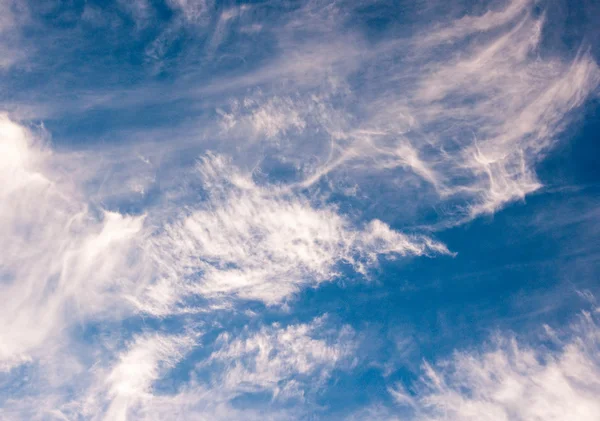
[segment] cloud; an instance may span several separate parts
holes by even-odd
[[[179,11],[183,16],[185,20],[191,23],[205,23],[210,17],[214,4],[211,0],[167,0],[167,4],[173,9]]]
[[[528,15],[532,4],[532,0],[512,0],[501,5],[498,10],[487,10],[483,15],[477,16],[468,15],[458,19],[451,23],[446,25],[442,24],[437,28],[434,27],[432,31],[424,36],[418,38],[417,43],[421,46],[434,46],[434,45],[451,43],[473,34],[478,33],[485,32],[496,29],[512,22],[513,21]],[[491,7],[498,6],[492,3]]]
[[[363,274],[377,261],[378,256],[404,256],[449,253],[445,246],[426,237],[405,235],[392,230],[383,222],[375,220],[358,229],[346,218],[338,214],[332,206],[316,208],[308,201],[276,186],[257,186],[251,178],[236,170],[225,157],[208,155],[199,162],[198,168],[206,194],[206,202],[196,205],[176,223],[165,228],[165,233],[154,238],[153,242],[157,260],[163,261],[167,267],[178,270],[176,278],[188,280],[178,286],[185,291],[213,299],[233,297],[263,301],[268,304],[278,304],[304,287],[314,287],[337,276],[336,265],[345,261]]]
[[[152,391],[153,383],[178,362],[194,343],[193,337],[187,336],[162,336],[155,334],[135,337],[126,350],[122,352],[117,361],[107,373],[99,376],[99,384],[92,386],[91,390],[92,394],[87,396],[84,402],[82,411],[83,415],[91,415],[96,419],[100,419],[99,414],[103,413],[102,419],[123,420],[131,419],[130,413],[135,413],[144,402],[153,398]],[[98,406],[100,398],[109,403],[104,411],[102,403]]]
[[[189,382],[179,381],[174,390],[160,391],[156,386],[178,365],[184,363],[190,352],[198,346],[199,334],[191,330],[182,335],[163,334],[146,332],[134,336],[121,347],[95,347],[95,353],[102,352],[92,367],[86,367],[84,376],[69,378],[68,384],[75,388],[70,394],[63,383],[50,394],[47,389],[53,387],[42,377],[38,379],[39,392],[21,400],[8,400],[0,413],[6,419],[20,419],[27,414],[30,419],[150,420],[159,419],[238,419],[244,414],[253,419],[295,419],[294,411],[286,406],[286,402],[313,399],[313,394],[323,386],[334,368],[350,368],[355,339],[353,330],[347,326],[337,330],[330,327],[325,316],[307,323],[284,326],[277,324],[259,326],[256,332],[246,328],[237,335],[233,332],[222,333],[216,340],[213,353],[189,366],[191,373]],[[250,403],[245,407],[234,404],[235,400],[243,395],[264,392],[271,394],[268,413],[261,415],[254,404]],[[208,369],[208,377],[203,375]]]
[[[140,0],[128,1],[118,0],[118,4],[120,8],[129,13],[133,19],[136,25],[141,28],[147,25],[154,14],[154,9],[152,5],[146,0]]]
[[[4,0],[0,2],[0,71],[5,71],[23,61],[27,56],[27,50],[21,43],[20,25],[28,19],[28,9],[26,5],[19,1],[9,0]]]
[[[238,334],[231,332],[224,333],[217,337],[215,350],[207,358],[197,364],[198,379],[182,387],[177,394],[157,396],[146,402],[146,407],[139,414],[139,419],[159,419],[166,416],[178,419],[239,419],[243,417],[251,419],[296,419],[305,411],[291,407],[285,403],[312,400],[314,392],[321,388],[335,368],[349,368],[354,346],[354,331],[348,327],[332,330],[328,325],[326,317],[320,317],[308,323],[283,326],[279,324],[264,325],[255,331],[246,328]],[[234,404],[236,400],[245,395],[266,392],[270,395],[267,402],[260,403]],[[200,380],[204,370],[208,373],[207,381]]]
[[[240,7],[235,7],[223,10],[220,14],[218,19],[212,32],[212,34],[207,44],[207,50],[208,58],[215,54],[220,45],[226,40],[232,20],[235,19],[250,6],[242,6]]]
[[[394,190],[397,197],[416,197],[396,217],[404,223],[422,225],[424,221],[414,221],[423,209],[439,209],[436,222],[427,221],[434,229],[459,224],[485,214],[491,214],[539,189],[543,184],[536,175],[536,167],[561,139],[576,110],[597,92],[600,76],[598,65],[583,44],[579,52],[568,57],[546,45],[547,18],[532,1],[493,2],[485,13],[445,19],[435,15],[434,23],[418,27],[409,35],[393,30],[371,40],[350,24],[358,11],[323,2],[312,2],[283,12],[276,23],[265,26],[263,7],[227,9],[212,17],[211,27],[195,31],[191,41],[214,52],[226,38],[230,51],[249,48],[246,39],[229,26],[238,17],[241,24],[261,24],[272,37],[265,55],[253,62],[243,53],[241,71],[206,74],[205,69],[178,62],[186,76],[172,86],[154,83],[123,95],[109,95],[98,107],[132,108],[140,101],[170,108],[173,101],[188,101],[204,110],[213,108],[222,118],[200,118],[197,126],[198,138],[212,139],[211,149],[223,149],[237,163],[264,153],[292,164],[298,172],[293,180],[298,188],[330,188],[351,185],[355,195],[373,200],[371,191]],[[183,27],[178,24],[169,26],[146,51],[160,58]],[[202,2],[169,3],[178,15],[206,9]],[[181,134],[189,146],[188,127]],[[200,59],[196,52],[185,59]],[[374,177],[381,186],[373,186]]]
[[[379,220],[357,225],[329,205],[315,203],[280,186],[256,184],[251,175],[235,168],[227,157],[208,154],[201,158],[190,176],[199,187],[193,191],[190,185],[166,201],[160,200],[137,217],[107,210],[91,202],[88,180],[98,167],[81,168],[81,179],[75,181],[61,173],[61,165],[87,161],[88,157],[53,151],[44,128],[26,128],[3,116],[0,126],[1,174],[4,181],[0,189],[2,229],[2,293],[12,298],[0,312],[2,322],[0,356],[4,379],[10,379],[20,369],[37,381],[26,386],[22,399],[6,396],[4,414],[8,419],[67,418],[75,415],[93,419],[150,419],[166,408],[188,414],[235,414],[230,401],[245,393],[265,390],[280,400],[304,398],[328,378],[331,368],[351,358],[354,332],[348,326],[328,334],[323,319],[285,327],[275,324],[239,334],[223,333],[217,341],[217,348],[201,365],[212,368],[211,377],[224,386],[220,391],[197,380],[179,387],[176,395],[155,395],[152,386],[195,346],[199,334],[193,329],[177,336],[150,331],[84,344],[76,327],[99,322],[109,327],[141,314],[145,317],[178,317],[187,313],[210,310],[238,300],[257,300],[274,306],[290,299],[298,290],[336,279],[336,266],[343,261],[364,275],[381,257],[449,254],[445,246],[423,236],[401,234]],[[192,303],[190,296],[213,303],[207,308]],[[213,397],[215,404],[204,407],[199,403],[205,395]],[[187,201],[190,194],[203,196],[202,200]],[[189,408],[173,409],[182,402]],[[101,149],[92,151],[100,159]]]
[[[499,336],[493,345],[483,351],[458,351],[451,359],[438,362],[435,366],[425,363],[420,385],[410,394],[402,387],[390,391],[399,404],[411,407],[415,413],[413,419],[420,420],[519,420],[528,421],[569,419],[583,421],[595,419],[600,410],[597,397],[600,392],[600,362],[598,358],[600,347],[600,330],[595,315],[584,312],[579,322],[557,343],[552,344],[548,347],[524,345],[512,337]]]
[[[340,363],[352,357],[354,346],[354,332],[349,326],[345,326],[335,332],[330,340],[315,338],[314,335],[323,335],[324,318],[314,319],[310,324],[291,325],[284,328],[276,324],[261,328],[258,332],[250,333],[245,331],[242,336],[234,337],[229,333],[222,333],[217,340],[220,346],[209,358],[209,362],[217,366],[225,366],[222,376],[216,375],[216,383],[229,390],[233,395],[267,390],[277,399],[303,398],[307,390],[316,389],[329,377],[331,369]]]
[[[214,0],[167,0],[166,3],[175,14],[154,40],[150,44],[146,46],[145,53],[148,58],[158,62],[160,70],[166,59],[165,57],[172,47],[174,43],[183,36],[196,36],[200,38],[206,35],[216,11]]]
[[[216,106],[221,117],[219,137],[238,140],[248,135],[251,140],[239,147],[246,149],[265,147],[303,170],[295,186],[302,188],[334,187],[343,176],[368,196],[373,177],[407,197],[420,197],[417,206],[443,208],[436,226],[456,225],[485,214],[491,214],[539,189],[542,185],[536,174],[536,167],[562,139],[561,135],[572,119],[574,111],[596,94],[600,79],[600,69],[584,45],[578,53],[567,58],[544,45],[546,18],[531,1],[517,0],[494,5],[494,9],[478,16],[467,16],[423,27],[411,36],[368,41],[355,32],[343,29],[353,13],[340,11],[336,6],[313,2],[290,13],[287,22],[275,33],[279,52],[254,71],[214,81],[199,88],[196,95],[230,95],[230,107]],[[305,32],[307,27],[314,27],[319,39]]]
[[[420,124],[420,129],[433,137],[433,142],[444,148],[445,155],[435,167],[443,167],[443,178],[438,185],[448,186],[441,193],[474,195],[474,202],[468,207],[470,216],[493,212],[509,202],[523,197],[541,186],[535,175],[535,166],[556,142],[570,112],[581,105],[585,98],[593,92],[600,81],[600,71],[591,56],[582,50],[570,63],[555,57],[540,58],[539,49],[544,21],[543,17],[534,17],[528,2],[511,2],[498,20],[493,12],[478,18],[466,18],[452,25],[449,29],[430,34],[439,44],[457,42],[456,37],[467,35],[466,28],[476,28],[480,31],[500,30],[496,35],[482,34],[483,43],[468,42],[466,50],[460,57],[443,54],[443,61],[429,61],[425,66],[431,69],[418,83],[418,88],[413,97],[414,117]],[[459,147],[454,153],[449,147],[456,141],[446,142],[444,137],[456,139]],[[457,178],[471,180],[468,184],[456,183]],[[472,142],[459,141],[458,136],[471,138]],[[434,134],[428,127],[432,125],[436,127]],[[509,24],[508,29],[503,29],[504,24]]]
[[[3,180],[0,190],[0,217],[2,221],[0,246],[4,251],[0,266],[3,280],[0,286],[2,293],[11,298],[0,313],[2,321],[0,355],[1,367],[6,370],[28,357],[29,352],[56,337],[64,324],[95,317],[102,317],[119,311],[119,300],[114,301],[124,278],[137,279],[129,265],[130,259],[134,258],[136,235],[142,230],[143,216],[133,217],[105,211],[91,209],[77,198],[77,193],[68,186],[57,185],[49,176],[47,166],[52,159],[52,153],[42,139],[3,116],[0,121],[1,152],[0,171]]]
[[[2,293],[12,298],[0,313],[2,319],[0,358],[4,371],[40,355],[44,344],[62,341],[61,336],[69,326],[91,320],[118,319],[138,311],[160,317],[195,310],[186,303],[189,297],[197,296],[216,304],[238,299],[258,300],[270,304],[280,304],[302,288],[316,286],[337,276],[336,266],[345,261],[364,275],[380,256],[404,256],[449,253],[445,246],[426,237],[404,235],[375,220],[359,228],[330,206],[315,207],[306,199],[273,186],[257,186],[250,177],[235,169],[225,157],[208,155],[200,160],[196,172],[207,199],[191,204],[183,213],[178,208],[194,190],[184,190],[177,204],[170,203],[176,195],[136,216],[106,210],[90,202],[86,186],[60,174],[60,165],[65,159],[51,150],[45,138],[3,117],[0,126],[2,136],[0,170],[4,181],[0,189],[2,229],[0,244],[5,251],[1,259]]]
[[[295,101],[291,98],[282,98],[276,97],[270,98],[266,101],[261,101],[251,97],[243,99],[242,103],[236,102],[232,104],[230,112],[219,109],[217,111],[221,116],[221,126],[228,134],[235,133],[237,137],[243,137],[249,140],[250,135],[254,133],[256,137],[263,138],[272,139],[285,134],[289,131],[293,130],[302,131],[306,126],[306,122],[300,112],[304,111],[302,108],[297,106]]]
[[[540,51],[544,18],[534,16],[531,3],[524,1],[509,2],[505,9],[476,17],[467,17],[413,37],[412,45],[388,43],[372,50],[373,60],[380,65],[364,83],[377,93],[363,101],[367,117],[359,119],[359,125],[347,127],[338,145],[337,159],[329,160],[309,183],[332,173],[339,167],[355,167],[370,158],[374,163],[360,166],[362,170],[387,172],[396,167],[408,169],[436,190],[439,200],[452,212],[444,214],[448,221],[460,221],[496,211],[512,201],[521,199],[541,186],[535,174],[535,166],[558,141],[572,111],[583,104],[584,100],[595,91],[600,81],[600,70],[591,56],[584,49],[570,61]],[[390,56],[397,57],[400,63],[387,65]],[[410,55],[401,56],[408,49]]]
[[[111,343],[106,346],[96,343],[94,347],[90,347],[93,357],[89,358],[62,350],[59,355],[53,356],[52,365],[59,365],[59,359],[80,365],[78,371],[69,370],[60,374],[62,381],[54,381],[43,366],[31,367],[24,372],[34,380],[28,389],[22,390],[22,394],[15,398],[5,400],[0,411],[1,418],[10,420],[33,419],[69,420],[74,419],[103,420],[119,420],[138,419],[139,415],[155,397],[155,383],[164,376],[179,363],[195,344],[198,335],[192,331],[182,335],[173,335],[154,333],[142,333],[134,336],[121,347]],[[114,342],[114,334],[108,341]]]
[[[381,259],[452,254],[446,246],[414,228],[441,229],[493,213],[541,188],[535,167],[557,145],[574,112],[598,91],[600,69],[585,46],[568,58],[546,47],[544,35],[551,26],[532,0],[511,0],[479,15],[468,15],[407,31],[383,23],[375,34],[358,27],[356,18],[364,12],[385,23],[385,6],[314,1],[275,12],[263,4],[216,10],[212,1],[168,0],[170,11],[146,1],[118,2],[138,24],[134,37],[115,10],[82,9],[84,25],[56,29],[49,16],[43,23],[54,52],[77,34],[76,48],[66,48],[48,86],[11,76],[4,85],[8,107],[34,107],[40,95],[47,98],[49,124],[83,137],[53,147],[46,129],[0,116],[0,295],[8,298],[0,311],[0,416],[9,419],[298,419],[314,410],[315,396],[330,386],[336,369],[353,369],[357,335],[350,326],[331,327],[327,318],[291,323],[273,322],[303,290],[338,280],[350,270],[369,280]],[[599,410],[592,396],[598,395],[598,329],[593,315],[585,315],[577,333],[546,350],[504,337],[485,350],[460,352],[439,364],[425,364],[419,386],[391,388],[392,397],[417,419],[563,419],[567,415],[586,420]],[[20,46],[18,2],[0,2],[0,69],[10,69],[29,55]],[[86,59],[91,85],[62,92],[69,80],[78,80],[82,57],[68,55],[88,49],[89,22],[104,23],[119,17]],[[274,319],[232,329],[249,305],[258,307]],[[361,419],[402,419],[392,408],[371,406],[354,415]],[[108,127],[107,141],[83,146],[86,127]],[[35,77],[55,69],[50,55],[28,63]],[[161,388],[175,369],[187,372],[168,392]],[[114,47],[132,52],[107,63],[102,55]],[[204,343],[194,322],[200,319],[213,330]],[[147,68],[149,57],[160,62],[161,78]],[[282,178],[268,167],[279,164],[294,175]],[[353,195],[350,212],[339,200],[339,193]],[[268,414],[246,401],[250,396],[266,404]],[[95,84],[106,79],[106,69],[111,68],[110,89]],[[135,129],[150,124],[165,125],[155,131]],[[224,52],[235,55],[240,64],[233,67]],[[164,12],[168,20],[154,23]]]

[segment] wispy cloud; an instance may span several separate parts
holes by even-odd
[[[158,317],[190,310],[185,297],[196,296],[216,302],[244,299],[257,300],[270,304],[280,303],[304,287],[336,279],[336,265],[345,261],[363,274],[382,256],[448,254],[445,246],[426,237],[403,235],[377,220],[359,228],[330,206],[316,207],[306,199],[276,187],[259,187],[250,177],[235,169],[225,157],[209,155],[201,159],[196,170],[201,192],[183,189],[184,195],[204,193],[206,198],[182,211],[165,200],[141,215],[132,216],[106,210],[90,202],[85,186],[60,175],[58,164],[63,161],[41,136],[3,117],[1,124],[3,159],[0,166],[4,179],[1,190],[2,246],[2,291],[12,300],[0,313],[3,323],[0,359],[5,370],[40,355],[45,344],[58,340],[69,326],[90,320],[117,319],[138,310]]]
[[[270,393],[268,419],[292,419],[297,412],[285,406],[291,401],[307,401],[326,381],[334,368],[350,368],[354,346],[354,331],[348,327],[332,330],[324,316],[308,323],[283,326],[276,324],[261,327],[256,331],[245,329],[237,335],[232,332],[222,334],[216,339],[214,352],[190,368],[196,373],[188,383],[178,383],[175,390],[164,393],[156,389],[157,382],[166,376],[177,364],[181,364],[197,345],[198,333],[190,332],[184,335],[169,335],[154,333],[146,333],[135,336],[119,349],[106,348],[85,377],[71,378],[71,385],[78,385],[71,394],[63,388],[26,397],[29,410],[22,406],[25,401],[9,400],[0,414],[8,419],[18,419],[27,412],[31,419],[65,419],[82,418],[95,420],[162,419],[167,416],[176,419],[223,419],[240,418],[242,409],[234,405],[235,400],[245,395],[263,392]],[[259,413],[252,403],[242,411],[252,419],[259,419]],[[38,377],[38,387],[43,390],[52,386],[45,377]],[[200,377],[208,369],[209,377]]]
[[[27,20],[29,10],[26,5],[19,1],[7,0],[0,1],[0,71],[6,71],[23,60],[28,55],[28,51],[21,42],[21,36],[20,25]]]
[[[354,332],[348,325],[336,331],[331,340],[314,338],[315,335],[323,335],[324,319],[316,319],[309,324],[293,325],[283,328],[276,324],[262,329],[255,333],[244,332],[243,337],[233,337],[228,333],[222,334],[217,340],[221,347],[210,356],[209,362],[224,366],[223,375],[215,382],[230,390],[233,395],[250,392],[269,391],[276,398],[286,399],[293,398],[303,399],[307,390],[316,390],[329,376],[329,371],[344,359],[349,360],[352,356],[354,346]]]
[[[214,2],[210,0],[168,0],[167,3],[170,7],[182,14],[186,21],[193,23],[204,23],[209,19],[214,7]]]
[[[428,132],[427,126],[443,124],[448,127],[449,132],[437,131],[449,138],[465,136],[473,141],[465,143],[454,139],[447,146],[443,136],[437,138],[451,159],[445,183],[452,192],[468,192],[475,195],[475,202],[470,206],[469,213],[473,216],[483,213],[492,213],[506,203],[523,197],[540,186],[535,176],[534,167],[554,144],[569,112],[580,105],[587,95],[595,90],[600,80],[600,73],[597,65],[587,53],[581,52],[569,63],[553,57],[541,58],[538,51],[544,22],[544,17],[535,18],[524,2],[515,2],[498,17],[493,14],[487,14],[466,24],[461,20],[446,31],[430,34],[441,43],[456,42],[455,36],[470,34],[464,32],[467,27],[476,28],[480,31],[499,29],[500,35],[490,35],[484,43],[466,47],[467,54],[459,58],[444,54],[444,62],[426,64],[433,70],[419,82],[414,98],[422,128]],[[473,180],[469,185],[454,184],[454,180],[462,175]],[[455,156],[446,148],[456,141],[462,144]]]
[[[510,2],[506,9],[476,17],[466,17],[415,37],[410,43],[382,44],[365,55],[380,66],[372,68],[373,77],[364,81],[371,96],[361,101],[368,118],[346,119],[335,134],[333,154],[307,182],[311,184],[340,167],[355,167],[366,159],[373,160],[368,171],[382,170],[388,173],[391,168],[401,167],[415,174],[435,189],[441,203],[446,202],[459,221],[494,212],[512,201],[522,199],[541,185],[535,174],[535,166],[558,140],[560,132],[568,122],[569,113],[595,91],[600,80],[600,71],[591,56],[583,50],[570,60],[540,52],[544,16],[535,17],[530,1]],[[388,64],[393,56],[400,64]]]
[[[373,45],[342,29],[346,14],[319,9],[322,17],[327,15],[326,23],[316,20],[316,34],[324,30],[323,41],[318,43],[309,35],[292,50],[284,47],[304,33],[299,21],[309,25],[307,9],[301,8],[278,34],[281,54],[253,73],[214,82],[199,89],[202,94],[233,93],[233,106],[228,110],[219,108],[226,134],[253,133],[270,141],[279,134],[278,144],[288,160],[304,161],[316,155],[318,163],[299,185],[309,188],[325,178],[335,181],[337,174],[352,169],[357,186],[368,189],[367,179],[374,174],[386,175],[395,186],[412,177],[420,181],[419,192],[430,190],[427,204],[445,207],[443,225],[460,223],[483,214],[492,214],[514,200],[521,200],[541,186],[535,171],[536,166],[560,140],[561,133],[568,124],[573,110],[581,106],[588,97],[594,95],[600,81],[600,69],[585,47],[569,58],[543,49],[542,40],[545,28],[545,15],[536,13],[534,3],[527,1],[512,1],[480,16],[468,16],[419,31],[411,38],[382,41]],[[236,98],[235,91],[257,86],[264,88],[258,94]],[[408,184],[404,192],[409,195],[417,194]],[[304,147],[310,138],[311,149]]]
[[[542,187],[535,168],[559,142],[574,113],[599,91],[600,69],[585,44],[568,56],[548,48],[543,40],[550,26],[537,1],[517,0],[481,5],[479,14],[452,17],[414,14],[422,22],[407,31],[387,21],[388,3],[312,1],[275,8],[271,2],[222,7],[209,0],[121,1],[110,7],[32,8],[21,2],[0,0],[0,71],[9,76],[0,85],[10,117],[0,113],[0,296],[6,297],[0,311],[0,417],[11,420],[34,419],[146,420],[159,419],[298,419],[323,409],[317,396],[335,383],[334,372],[355,369],[360,333],[356,327],[315,314],[298,318],[290,313],[304,290],[321,288],[351,273],[367,283],[384,260],[454,255],[445,244],[425,234],[490,215]],[[388,390],[399,407],[369,405],[352,416],[361,419],[443,419],[592,419],[600,410],[595,398],[600,393],[597,314],[585,314],[570,334],[555,333],[545,348],[500,335],[495,343],[423,365],[421,377],[412,388],[398,383]],[[64,137],[53,140],[43,124],[23,121],[23,117],[46,118]],[[106,128],[106,137],[85,145],[88,128]],[[362,28],[364,12],[375,18],[377,30]],[[21,62],[33,73],[28,77],[13,72]],[[398,340],[406,355],[414,353],[410,342]]]
[[[207,197],[205,203],[198,204],[178,222],[167,226],[164,234],[153,239],[153,247],[159,261],[167,261],[167,267],[179,270],[177,277],[179,286],[184,291],[210,298],[231,297],[260,300],[270,304],[280,303],[303,287],[312,286],[336,278],[336,264],[343,262],[353,265],[358,272],[365,273],[369,267],[377,262],[377,256],[443,254],[450,253],[445,246],[426,237],[408,236],[392,230],[385,224],[376,220],[361,228],[355,228],[350,221],[336,212],[335,208],[328,206],[316,208],[307,200],[289,193],[284,189],[273,186],[263,187],[257,186],[249,176],[239,172],[222,156],[207,156],[200,161],[198,168]]]
[[[596,397],[600,391],[600,362],[597,357],[600,344],[600,333],[595,314],[583,313],[579,322],[574,325],[564,342],[552,345],[548,348],[534,348],[521,344],[513,338],[500,336],[491,348],[480,352],[457,352],[454,357],[435,366],[424,364],[420,388],[410,393],[402,388],[390,390],[399,404],[411,406],[416,413],[413,419],[422,420],[506,420],[510,419],[531,420],[549,420],[572,419],[584,421],[596,419],[600,407]]]
[[[156,335],[136,337],[131,344],[119,357],[118,361],[104,376],[100,375],[98,380],[99,384],[92,386],[90,393],[84,401],[82,413],[91,415],[99,419],[125,420],[130,419],[130,414],[139,411],[144,402],[152,398],[152,385],[166,371],[173,367],[193,345],[193,337],[185,336],[178,337],[174,336],[168,337]],[[102,397],[108,403],[106,409],[103,404]],[[104,413],[101,418],[97,415]]]

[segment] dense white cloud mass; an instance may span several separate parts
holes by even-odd
[[[70,190],[71,186],[57,186],[49,176],[52,152],[28,130],[3,117],[0,121],[0,173],[3,179],[0,189],[0,217],[2,221],[0,228],[0,247],[3,251],[0,265],[2,276],[1,290],[3,296],[10,297],[0,312],[1,327],[0,334],[0,363],[4,371],[29,358],[29,352],[46,343],[51,343],[66,324],[81,322],[91,317],[115,317],[121,308],[120,290],[125,280],[133,280],[140,276],[131,264],[138,235],[142,229],[143,217],[131,217],[101,210],[94,212],[77,198],[77,193]]]

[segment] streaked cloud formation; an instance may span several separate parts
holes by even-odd
[[[269,2],[233,5],[201,0],[117,1],[109,6],[87,2],[68,5],[0,0],[0,87],[4,94],[0,117],[0,294],[5,299],[0,310],[0,418],[10,420],[398,419],[421,420],[591,420],[600,410],[595,398],[600,392],[599,330],[594,292],[578,292],[589,307],[576,322],[535,323],[546,331],[542,339],[501,328],[489,342],[450,342],[411,361],[412,354],[445,335],[442,323],[451,311],[432,298],[403,304],[424,315],[432,310],[441,329],[425,333],[425,324],[398,328],[421,334],[398,341],[406,350],[384,349],[398,322],[409,325],[410,316],[372,322],[359,309],[379,314],[378,297],[431,288],[451,295],[461,287],[443,265],[459,256],[468,240],[456,231],[544,189],[539,167],[568,140],[573,123],[598,93],[600,73],[593,47],[584,42],[558,49],[548,39],[551,7],[530,0],[444,4],[426,1],[420,11],[387,2],[312,1],[277,5]],[[433,281],[418,276],[439,264]],[[505,309],[499,320],[524,318]],[[530,312],[542,315],[551,312],[544,307]],[[506,299],[490,285],[490,293]]]
[[[600,364],[598,358],[600,331],[595,314],[584,312],[568,334],[567,338],[562,340],[552,334],[559,344],[550,342],[550,349],[536,349],[519,344],[514,338],[498,337],[490,349],[474,352],[459,352],[436,368],[424,363],[422,382],[415,396],[408,394],[403,390],[391,389],[392,393],[400,405],[408,405],[414,409],[416,420],[439,420],[443,419],[466,420],[560,420],[565,419],[592,420],[596,418],[600,407],[596,398],[600,387]]]
[[[52,178],[54,155],[41,138],[3,116],[3,172],[2,209],[4,250],[11,250],[3,256],[4,289],[14,299],[3,314],[6,318],[2,361],[9,369],[16,362],[29,358],[26,352],[44,343],[70,323],[84,322],[91,317],[124,317],[127,312],[141,311],[155,317],[195,309],[186,307],[185,297],[198,294],[207,300],[254,299],[273,305],[294,293],[304,284],[311,286],[335,278],[337,262],[347,262],[363,273],[377,262],[378,255],[422,255],[428,253],[448,253],[446,247],[426,237],[404,236],[376,219],[359,231],[332,208],[314,209],[307,200],[271,189],[263,190],[232,167],[223,158],[211,155],[200,159],[196,171],[206,191],[206,199],[187,212],[164,215],[165,209],[157,209],[158,217],[175,221],[156,227],[157,219],[150,213],[134,217],[93,207],[86,199],[82,186],[56,183]]]

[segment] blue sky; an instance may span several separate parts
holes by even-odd
[[[597,420],[600,413],[600,168],[597,164],[600,127],[600,8],[594,1],[282,1],[218,2],[210,0],[53,1],[0,0],[0,419],[5,420],[491,420]]]

